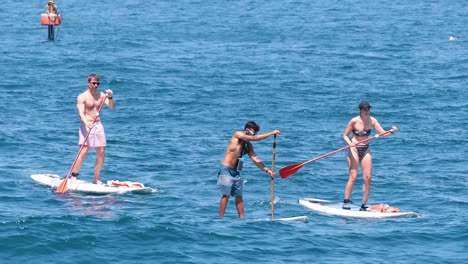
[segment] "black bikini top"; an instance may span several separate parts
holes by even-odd
[[[366,129],[368,130],[354,130],[352,131],[354,135],[359,136],[369,136],[371,133],[371,129]]]

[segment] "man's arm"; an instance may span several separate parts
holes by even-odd
[[[275,135],[279,135],[281,134],[279,130],[273,130],[273,131],[266,133],[262,134],[258,134],[254,136],[243,134],[240,137],[241,140],[246,141],[260,141],[265,139],[271,136],[277,134]]]
[[[276,174],[267,167],[264,164],[256,154],[251,144],[249,144],[249,147],[248,154],[251,159],[258,168],[267,173],[272,177],[276,176],[274,175]]]
[[[106,95],[105,102],[106,106],[110,109],[114,109],[115,107],[115,102],[113,96],[113,91],[109,89],[107,91],[106,89],[105,97]]]

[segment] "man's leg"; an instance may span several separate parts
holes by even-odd
[[[85,158],[88,152],[89,148],[86,146],[85,145],[79,154],[75,163],[72,169],[72,174],[71,183],[76,183],[76,177],[78,174],[81,168]]]
[[[223,195],[220,201],[219,216],[221,218],[225,217],[224,216],[227,205],[229,198],[229,196]]]
[[[238,211],[239,218],[244,218],[244,208],[242,196],[236,196],[235,198],[237,211]]]
[[[93,183],[97,184],[101,184],[103,183],[99,180],[100,176],[100,173],[102,169],[104,163],[105,153],[105,147],[96,147],[96,160],[95,165],[94,178]]]

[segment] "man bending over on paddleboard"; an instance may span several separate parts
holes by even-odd
[[[264,171],[272,178],[275,176],[275,172],[272,171],[267,167],[263,163],[257,156],[251,143],[251,141],[258,141],[263,140],[273,135],[280,135],[280,131],[276,130],[263,134],[257,134],[261,128],[254,122],[250,121],[245,124],[244,131],[236,131],[233,135],[228,146],[223,160],[221,164],[221,168],[218,173],[218,179],[217,184],[219,192],[222,196],[220,203],[219,214],[220,218],[224,217],[226,207],[230,196],[234,196],[239,217],[240,218],[244,218],[244,208],[242,196],[243,188],[243,182],[240,177],[240,173],[243,165],[243,155],[247,154],[257,167]]]
[[[358,166],[360,165],[363,176],[362,199],[361,211],[366,211],[371,184],[372,168],[372,158],[368,142],[360,144],[357,143],[366,139],[371,135],[371,128],[375,128],[379,134],[385,133],[385,131],[376,118],[370,116],[371,105],[366,101],[361,101],[359,107],[360,115],[351,119],[348,124],[344,132],[343,137],[344,141],[350,146],[347,159],[349,170],[349,178],[345,190],[345,196],[342,208],[350,210],[350,199],[354,185],[358,175]],[[391,134],[398,131],[397,127],[393,126],[391,130],[390,129]],[[351,138],[349,136],[351,132],[353,134]]]
[[[79,131],[79,147],[84,143],[83,149],[80,153],[72,170],[72,183],[75,183],[80,169],[90,147],[96,149],[96,158],[93,183],[98,184],[103,184],[99,179],[104,162],[106,142],[106,138],[103,125],[99,116],[99,111],[104,103],[108,108],[113,109],[115,108],[115,103],[113,99],[113,92],[109,89],[104,93],[97,90],[100,84],[98,74],[89,74],[88,79],[87,90],[79,95],[77,99],[77,108],[81,124]],[[88,136],[86,142],[83,141]]]

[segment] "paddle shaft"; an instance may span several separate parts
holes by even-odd
[[[83,144],[81,144],[80,148],[68,172],[66,176],[62,182],[58,187],[56,191],[57,192],[61,193],[65,193],[67,190],[67,182],[70,175],[81,153],[90,134],[93,127],[91,128],[90,128],[86,135],[84,139]],[[96,122],[102,109],[105,102],[106,98],[104,98],[101,103],[92,124],[94,125]]]
[[[342,151],[350,148],[351,146],[347,145],[349,146],[346,146],[337,150],[331,152],[318,157],[303,163],[301,164],[305,165],[309,163],[311,163],[321,159],[335,154]],[[391,133],[390,131],[386,131],[386,132],[371,137],[361,141],[357,142],[357,144],[356,145],[368,142],[381,136],[383,136],[389,133]]]
[[[301,168],[307,164],[311,163],[324,158],[332,155],[347,149],[351,148],[352,147],[348,145],[344,147],[328,153],[315,158],[302,163],[295,164],[285,167],[280,170],[280,175],[282,178],[286,178],[290,176],[296,172]],[[377,135],[375,135],[364,140],[358,142],[354,145],[362,144],[382,136],[392,133],[392,130],[389,130]]]
[[[271,181],[271,217],[273,221],[274,219],[274,179],[272,176]],[[275,173],[275,164],[276,146],[276,139],[277,137],[275,133],[274,138],[272,153],[272,172]]]

